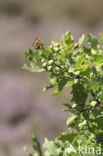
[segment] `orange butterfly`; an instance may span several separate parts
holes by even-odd
[[[35,47],[37,49],[44,46],[43,45],[40,41],[41,40],[35,39],[35,41],[33,43],[33,47]]]

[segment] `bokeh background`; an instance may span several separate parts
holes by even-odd
[[[33,133],[38,137],[41,143],[43,143],[45,137],[52,139],[59,135],[59,134],[67,129],[65,123],[68,113],[62,111],[63,103],[70,102],[71,97],[70,90],[66,89],[58,96],[51,96],[52,91],[44,92],[42,90],[44,86],[48,84],[47,74],[45,73],[35,74],[37,73],[31,73],[22,69],[23,64],[25,60],[23,56],[23,51],[28,48],[32,48],[32,44],[33,40],[37,37],[41,40],[46,48],[50,44],[52,40],[59,41],[62,34],[69,30],[74,35],[75,41],[80,37],[82,33],[90,32],[98,37],[98,33],[101,32],[103,33],[103,0],[84,0],[54,0],[50,1],[46,0],[4,0],[0,0],[0,156],[25,156],[23,149],[24,145],[27,145],[31,151],[31,137]]]

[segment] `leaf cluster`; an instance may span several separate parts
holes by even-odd
[[[65,87],[72,87],[72,104],[64,104],[69,114],[66,124],[67,122],[68,131],[60,135],[59,137],[52,141],[45,139],[45,142],[43,146],[46,151],[42,153],[40,149],[37,155],[41,156],[78,156],[78,144],[80,143],[82,148],[84,148],[85,143],[88,147],[92,146],[95,150],[97,146],[103,146],[103,91],[103,34],[100,33],[100,39],[98,39],[94,36],[88,33],[87,32],[86,41],[84,33],[76,43],[73,37],[70,32],[66,32],[62,37],[59,42],[52,42],[50,46],[46,49],[42,47],[33,50],[29,49],[24,52],[24,57],[28,59],[30,63],[29,66],[24,63],[24,69],[28,70],[31,72],[42,72],[44,71],[48,73],[49,77],[49,84],[43,89],[46,90],[56,87],[57,88],[53,91],[53,95],[59,94],[63,89]],[[32,155],[35,156],[35,153]],[[75,147],[75,152],[74,150]]]

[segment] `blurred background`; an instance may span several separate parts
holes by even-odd
[[[25,60],[23,56],[23,51],[28,48],[32,48],[32,42],[36,37],[41,40],[46,48],[50,44],[52,40],[59,41],[61,35],[67,31],[71,31],[76,41],[80,37],[82,33],[90,32],[98,37],[98,33],[101,32],[103,33],[103,0],[84,0],[54,0],[50,1],[46,0],[29,0],[31,1],[23,0],[0,0],[0,156],[25,156],[23,149],[24,145],[27,145],[31,151],[31,137],[33,133],[38,137],[41,143],[43,143],[45,137],[48,137],[49,139],[53,139],[61,133],[61,132],[66,131],[66,127],[65,123],[68,113],[62,111],[63,103],[70,102],[71,97],[70,90],[66,89],[59,95],[55,96],[51,95],[52,91],[44,92],[42,90],[44,86],[48,84],[47,74],[45,73],[35,74],[37,73],[31,73],[22,69],[23,64]]]

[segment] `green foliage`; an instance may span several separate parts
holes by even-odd
[[[95,37],[87,32],[87,39],[84,44],[85,35],[82,35],[78,42],[75,43],[73,37],[70,32],[63,35],[61,40],[57,43],[58,42],[52,42],[48,49],[41,47],[37,49],[32,50],[30,49],[24,52],[24,56],[29,60],[31,66],[24,65],[24,69],[28,70],[31,72],[39,72],[46,71],[49,75],[50,84],[43,89],[46,90],[55,87],[57,88],[53,92],[54,95],[58,94],[62,91],[64,87],[72,87],[71,95],[72,93],[72,104],[63,104],[67,108],[63,110],[69,111],[69,115],[66,123],[68,128],[67,132],[63,133],[53,141],[46,139],[43,146],[45,150],[44,152],[41,151],[39,141],[34,137],[33,142],[33,147],[35,151],[32,156],[38,155],[36,156],[73,156],[86,155],[84,156],[93,155],[101,155],[103,145],[103,86],[103,35],[100,33],[100,41]],[[79,147],[85,150],[83,152],[79,151]],[[88,150],[92,147],[92,151]]]
[[[38,155],[41,156],[42,156],[42,153],[39,141],[38,140],[35,136],[32,136],[33,143],[33,147],[36,152],[37,150]]]

